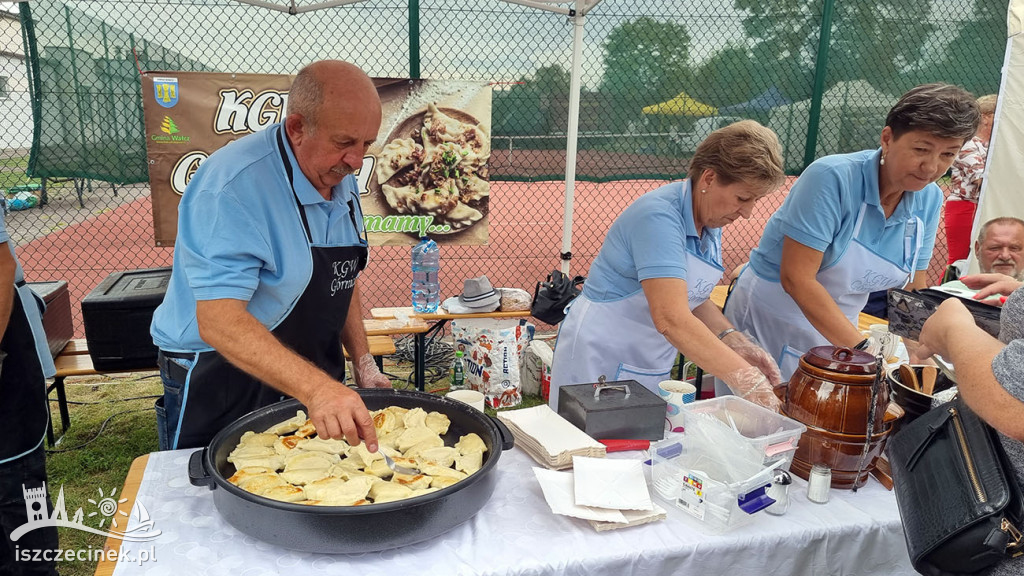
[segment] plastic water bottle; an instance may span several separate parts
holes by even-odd
[[[424,236],[419,243],[412,248],[411,255],[412,281],[411,288],[413,310],[418,313],[435,313],[440,301],[440,291],[438,274],[440,265],[439,260],[439,246],[432,240]]]
[[[462,350],[457,350],[455,353],[455,358],[450,369],[450,390],[460,390],[465,388],[465,364],[463,356],[464,354]]]

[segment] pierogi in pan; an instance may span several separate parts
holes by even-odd
[[[490,136],[486,127],[471,116],[459,110],[439,107],[430,102],[425,112],[414,114],[398,125],[378,156],[376,176],[380,191],[388,206],[399,214],[434,216],[434,225],[447,226],[446,234],[468,229],[486,215],[489,198],[489,187],[487,165],[490,154]]]
[[[263,432],[245,432],[227,459],[237,469],[228,482],[256,495],[279,501],[322,506],[349,506],[388,502],[427,494],[457,483],[480,469],[487,447],[475,432],[461,436],[454,446],[445,446],[442,436],[447,433],[450,423],[447,416],[439,412],[427,412],[421,408],[408,409],[394,406],[371,412],[379,440],[379,451],[370,453],[363,443],[353,446],[343,440],[318,438],[311,422],[303,411],[298,411],[295,417],[275,425]],[[395,474],[387,465],[380,452],[385,452],[399,465],[420,470],[420,475]]]

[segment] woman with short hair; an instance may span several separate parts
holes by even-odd
[[[921,289],[927,285],[926,272],[931,258],[944,194],[934,182],[947,172],[962,145],[976,133],[980,112],[973,96],[959,87],[946,84],[930,84],[916,87],[902,96],[887,116],[878,149],[824,157],[810,164],[797,181],[781,207],[770,218],[758,246],[751,253],[749,264],[741,274],[726,306],[726,317],[740,329],[748,331],[777,360],[784,380],[797,369],[800,356],[814,346],[829,345],[864,349],[875,346],[858,331],[858,317],[871,292],[904,286]]]
[[[595,382],[603,375],[608,381],[635,380],[653,391],[668,375],[679,352],[707,371],[725,380],[736,393],[775,410],[779,406],[772,387],[779,383],[778,369],[768,354],[734,329],[709,297],[722,277],[721,228],[740,218],[749,218],[756,202],[785,182],[781,149],[775,133],[754,121],[744,120],[714,131],[697,149],[689,167],[690,178],[658,188],[637,199],[615,220],[590,270],[581,295],[573,301],[559,331],[552,367],[550,406],[557,408],[559,386]]]

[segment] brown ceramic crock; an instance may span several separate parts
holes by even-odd
[[[844,348],[823,346],[813,348],[801,357],[797,371],[793,374],[781,397],[785,412],[791,417],[807,425],[840,434],[864,436],[867,432],[867,424],[872,393],[872,384],[876,375],[875,358],[866,352]],[[874,437],[904,413],[898,405],[889,402],[889,390],[884,381],[878,387],[874,420]]]
[[[802,435],[790,470],[805,479],[812,464],[823,464],[832,469],[832,487],[847,489],[854,487],[854,479],[863,454],[866,434],[852,435],[834,433],[810,425]],[[863,459],[863,468],[857,487],[862,486],[866,481],[868,473],[874,466],[874,461],[882,452],[892,429],[888,423],[883,430],[873,433],[867,454]]]

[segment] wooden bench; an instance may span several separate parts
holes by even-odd
[[[155,371],[159,368],[155,365],[150,368],[139,368],[119,370],[107,370],[99,371],[94,367],[85,339],[75,339],[70,341],[54,360],[56,371],[53,382],[47,385],[47,396],[56,389],[62,428],[62,436],[70,426],[70,421],[65,386],[65,378],[72,376],[88,376],[102,374],[120,374],[143,371]],[[369,349],[379,369],[383,370],[383,356],[395,354],[396,348],[393,339],[386,335],[367,336]],[[52,420],[48,423],[47,440],[50,446],[55,446],[55,437]],[[345,356],[351,360],[346,349]]]

